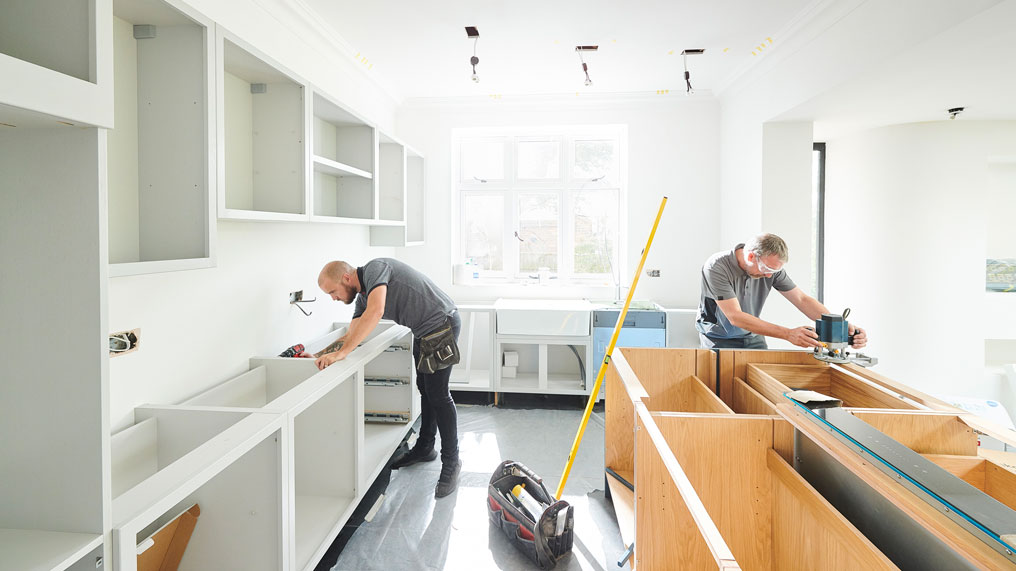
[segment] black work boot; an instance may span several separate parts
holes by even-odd
[[[461,468],[461,461],[457,458],[452,464],[443,464],[437,485],[435,491],[435,498],[442,498],[451,494],[456,490],[458,478]]]
[[[409,466],[421,462],[428,462],[437,459],[437,453],[432,447],[424,449],[418,447],[414,447],[408,452],[400,457],[391,464],[391,469],[397,469]]]

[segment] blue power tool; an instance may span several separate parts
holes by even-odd
[[[823,347],[815,347],[815,358],[826,362],[837,363],[852,363],[866,367],[874,365],[878,362],[876,358],[866,356],[860,353],[852,354],[846,350],[853,342],[853,335],[849,335],[849,325],[847,318],[851,309],[847,308],[842,315],[828,314],[823,314],[820,319],[815,321],[815,330]]]

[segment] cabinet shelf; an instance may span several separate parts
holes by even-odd
[[[324,496],[297,494],[295,500],[296,569],[307,569],[310,562],[319,560],[341,530],[342,524],[349,516],[356,506],[354,496]]]
[[[353,223],[362,223],[376,218],[376,130],[369,123],[323,94],[315,92],[313,99],[313,156],[311,161],[313,170],[313,221],[326,221],[331,220]]]
[[[314,155],[313,159],[315,172],[341,177],[348,176],[360,177],[369,180],[373,179],[373,175],[369,172],[323,157]]]
[[[493,376],[491,370],[474,369],[460,372],[454,369],[449,384],[449,389],[455,391],[492,391],[492,382]]]
[[[102,535],[0,528],[0,551],[3,555],[3,565],[5,569],[35,569],[60,570],[67,569],[93,551],[102,546]],[[94,559],[90,564],[94,568]]]

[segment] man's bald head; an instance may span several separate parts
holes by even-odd
[[[333,261],[326,264],[322,269],[319,275],[318,282],[319,287],[334,300],[340,300],[347,304],[351,304],[359,290],[359,281],[356,275],[356,269],[345,261]]]

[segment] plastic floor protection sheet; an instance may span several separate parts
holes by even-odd
[[[333,571],[394,570],[433,570],[532,569],[536,566],[504,538],[503,534],[489,523],[486,505],[487,487],[491,474],[505,458],[520,461],[542,477],[552,493],[556,489],[582,415],[582,410],[510,409],[481,406],[457,405],[460,458],[463,464],[457,492],[439,500],[433,494],[441,466],[440,459],[393,471],[391,481],[373,518],[359,527],[341,552]],[[575,542],[571,553],[562,558],[555,569],[572,570],[620,569],[616,566],[624,551],[611,504],[604,496],[604,421],[602,413],[593,412],[562,497],[575,507]]]

